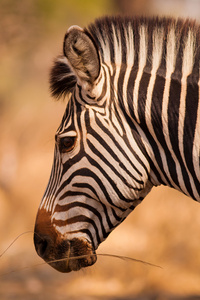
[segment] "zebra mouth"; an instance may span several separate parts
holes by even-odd
[[[95,251],[90,243],[86,240],[75,238],[71,240],[63,240],[57,241],[59,240],[53,242],[50,238],[44,237],[42,238],[37,235],[34,236],[35,247],[37,252],[39,256],[45,260],[49,265],[58,271],[66,273],[73,271],[77,271],[81,269],[92,265],[96,262],[97,258]]]
[[[75,238],[70,241],[63,241],[57,248],[57,253],[55,257],[59,258],[54,260],[56,261],[51,261],[49,262],[47,261],[49,265],[50,265],[57,270],[65,273],[73,271],[77,271],[81,269],[92,265],[96,262],[97,258],[95,251],[91,245],[87,242],[83,240],[76,238]]]

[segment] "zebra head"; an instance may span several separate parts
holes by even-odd
[[[152,185],[149,179],[150,168],[147,159],[147,154],[142,141],[134,124],[130,125],[130,119],[120,105],[122,93],[117,90],[121,80],[118,71],[118,65],[111,62],[112,53],[106,47],[106,41],[101,40],[102,46],[96,42],[94,37],[89,30],[83,30],[78,27],[71,27],[66,34],[64,41],[63,54],[56,60],[51,73],[51,87],[53,95],[58,97],[62,95],[68,97],[66,110],[60,126],[55,134],[55,149],[53,166],[49,182],[39,208],[35,226],[34,240],[37,253],[54,268],[62,272],[68,272],[92,265],[96,260],[95,251],[99,245],[117,225],[121,223],[150,190]],[[110,64],[105,62],[109,55]],[[122,67],[121,72],[125,72]]]

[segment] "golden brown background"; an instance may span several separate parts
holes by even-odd
[[[63,36],[68,27],[75,24],[84,27],[95,18],[106,14],[129,13],[188,15],[199,18],[200,14],[200,1],[173,0],[82,0],[0,0],[0,254],[20,234],[27,231],[33,231],[35,218],[39,204],[49,178],[53,158],[54,134],[60,122],[65,106],[63,102],[53,102],[49,94],[48,75],[54,57],[61,53]],[[18,239],[0,259],[0,299],[42,299],[58,300],[129,299],[147,300],[152,299],[200,299],[200,248],[200,205],[174,190],[164,187],[154,189],[138,208],[108,238],[99,248],[98,253],[107,253],[127,256],[161,265],[162,269],[135,262],[100,256],[95,265],[78,273],[60,274],[44,263],[36,254],[33,244],[33,233],[29,232]]]

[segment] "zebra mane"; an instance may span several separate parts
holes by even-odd
[[[167,44],[174,44],[176,48],[174,55],[177,55],[176,64],[176,68],[181,74],[183,51],[187,43],[191,43],[191,49],[194,52],[189,54],[195,57],[193,73],[197,72],[199,76],[199,65],[200,55],[199,51],[200,47],[200,27],[195,20],[185,19],[179,19],[163,17],[119,17],[106,17],[98,19],[93,24],[89,25],[88,30],[94,39],[101,54],[102,61],[108,65],[113,64],[117,65],[118,63],[122,64],[130,61],[135,64],[138,65],[139,56],[142,51],[146,51],[140,47],[145,46],[147,53],[147,64],[145,67],[152,67],[153,53],[153,39],[154,39],[163,43],[158,44],[157,47],[162,47],[162,59],[160,67],[161,68],[165,69],[166,61],[165,61],[167,49]],[[169,37],[170,31],[173,31],[173,36]],[[142,37],[145,40],[141,41]],[[189,34],[191,38],[188,39]]]
[[[128,64],[138,66],[140,57],[146,55],[147,57],[145,68],[150,71],[153,66],[153,43],[157,44],[156,48],[162,47],[162,57],[159,68],[160,74],[165,74],[166,68],[166,56],[167,48],[172,47],[172,57],[168,64],[175,64],[175,76],[177,80],[181,80],[182,65],[183,59],[183,51],[188,45],[188,52],[187,59],[193,59],[192,66],[192,75],[198,80],[199,76],[200,46],[200,27],[196,21],[187,19],[161,18],[157,17],[105,17],[98,19],[83,30],[91,36],[99,51],[102,62],[108,65],[117,65]],[[52,95],[59,98],[72,92],[77,80],[68,63],[64,56],[59,56],[55,62],[50,75],[50,86]]]

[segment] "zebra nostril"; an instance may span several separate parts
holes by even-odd
[[[45,240],[41,240],[38,244],[38,249],[37,249],[39,256],[43,258],[45,255],[48,245],[47,241]]]
[[[49,245],[50,244],[50,240],[49,239],[45,237],[41,237],[36,234],[34,236],[34,242],[36,250],[36,251],[41,258],[45,258],[43,257],[47,256]]]

